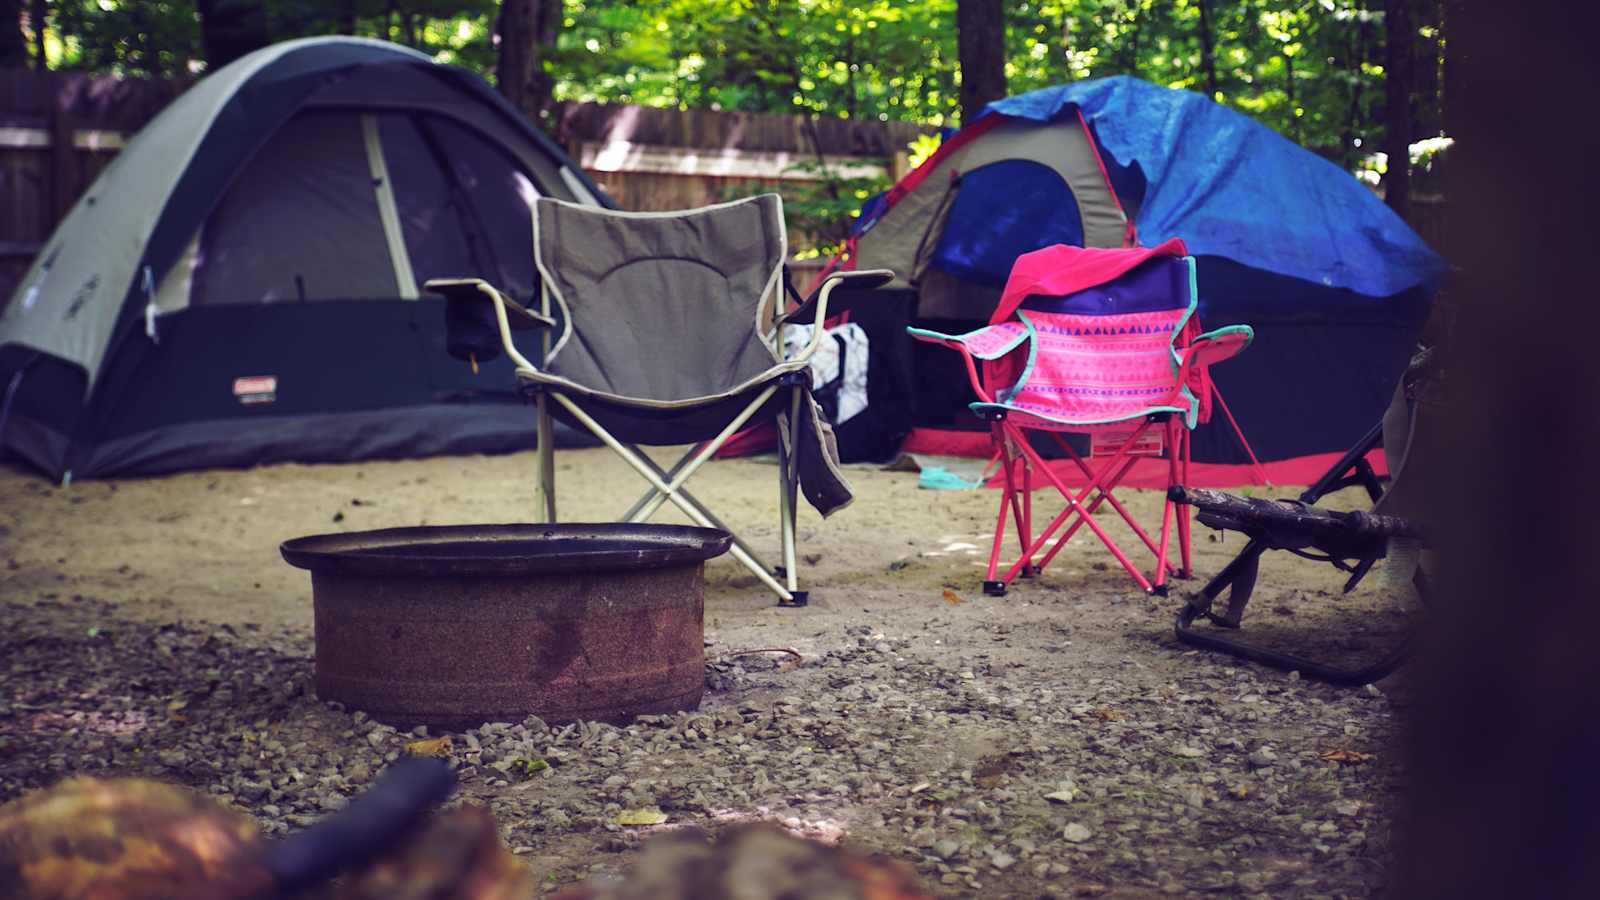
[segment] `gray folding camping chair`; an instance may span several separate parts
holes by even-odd
[[[780,197],[769,194],[677,213],[628,213],[540,198],[533,209],[534,253],[541,284],[536,314],[479,279],[430,280],[425,287],[446,297],[452,355],[482,361],[504,349],[538,414],[536,515],[541,522],[557,520],[551,416],[592,433],[646,479],[651,489],[622,516],[625,522],[643,522],[669,501],[702,526],[728,529],[684,484],[735,433],[752,422],[778,420],[782,567],[769,568],[737,534],[731,553],[787,605],[805,605],[807,594],[798,587],[795,528],[799,490],[825,516],[849,503],[851,491],[839,472],[831,432],[811,399],[808,364],[824,332],[818,327],[807,345],[786,360],[782,354],[780,325],[823,320],[832,288],[848,279],[865,288],[888,282],[894,275],[885,271],[835,272],[796,310],[784,315],[786,239]],[[693,446],[670,470],[658,466],[638,445]],[[513,329],[543,329],[537,363],[523,355],[512,340]]]
[[[1379,560],[1387,560],[1386,579],[1392,587],[1409,583],[1424,606],[1431,600],[1431,583],[1421,559],[1431,533],[1424,517],[1430,505],[1422,495],[1426,476],[1413,474],[1441,456],[1439,421],[1444,414],[1442,380],[1434,351],[1426,351],[1413,358],[1382,420],[1295,501],[1240,497],[1210,490],[1173,487],[1170,499],[1196,507],[1201,523],[1217,529],[1240,531],[1250,538],[1243,550],[1183,606],[1175,621],[1175,636],[1182,642],[1337,684],[1363,685],[1389,675],[1410,656],[1411,638],[1374,662],[1351,667],[1315,660],[1230,637],[1225,633],[1238,629],[1257,582],[1260,558],[1274,548],[1331,564],[1351,574],[1343,590],[1350,593]],[[1316,505],[1325,497],[1351,487],[1363,487],[1372,501],[1370,510],[1332,511]],[[1385,488],[1366,456],[1381,443],[1391,476]],[[1227,607],[1221,614],[1213,609],[1226,591]],[[1196,620],[1204,620],[1220,630],[1194,628]]]

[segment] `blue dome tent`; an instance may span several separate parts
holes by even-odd
[[[1445,268],[1442,260],[1370,190],[1346,172],[1255,121],[1198,95],[1121,75],[1044,89],[994,102],[891,190],[867,203],[835,265],[896,270],[895,288],[914,294],[916,323],[949,333],[986,323],[1016,256],[1057,242],[1087,247],[1150,246],[1181,236],[1198,260],[1200,317],[1204,323],[1249,323],[1258,335],[1252,350],[1216,374],[1219,390],[1275,483],[1305,483],[1360,437],[1381,415],[1422,328]],[[986,452],[987,436],[966,409],[965,379],[950,361],[932,353],[916,359],[916,428],[906,448],[931,452]],[[1223,485],[1251,480],[1248,454],[1223,420],[1195,434],[1195,455],[1204,483]]]

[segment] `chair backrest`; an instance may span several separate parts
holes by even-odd
[[[534,208],[535,258],[542,285],[562,323],[544,365],[549,372],[595,390],[646,400],[672,401],[716,395],[768,370],[778,362],[771,340],[772,321],[781,299],[781,272],[787,250],[780,197],[766,194],[734,202],[679,212],[625,213],[540,198]]]
[[[1193,393],[1179,394],[1176,348],[1192,330],[1195,304],[1191,258],[1153,255],[1129,271],[1109,281],[1059,296],[1032,294],[1023,299],[1014,314],[1037,335],[1026,359],[1014,353],[990,364],[986,377],[992,386],[1008,385],[998,398],[1007,404],[1059,422],[1085,424],[1121,422],[1154,412],[1174,409],[1189,414],[1198,402]]]

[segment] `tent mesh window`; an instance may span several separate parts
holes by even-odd
[[[191,259],[189,303],[200,305],[401,298],[416,295],[422,281],[471,273],[488,278],[524,300],[534,295],[530,207],[538,192],[529,176],[509,157],[469,127],[443,116],[419,113],[321,110],[300,112],[273,135],[240,172],[203,226]],[[386,236],[381,197],[386,189],[393,199],[404,253],[414,284],[402,291],[393,251]],[[373,176],[374,154],[380,154],[387,183]]]

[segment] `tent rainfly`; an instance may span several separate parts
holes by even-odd
[[[1252,120],[1197,94],[1121,76],[1044,89],[994,102],[895,187],[865,204],[836,266],[892,269],[900,275],[893,286],[913,297],[915,324],[953,334],[987,324],[1014,260],[1023,253],[1059,243],[1089,247],[1151,246],[1181,236],[1196,257],[1201,322],[1252,324],[1257,334],[1251,351],[1215,373],[1222,394],[1271,479],[1280,484],[1308,483],[1381,417],[1426,316],[1444,264],[1382,201],[1349,174]],[[943,349],[917,345],[913,402],[916,424],[905,449],[933,453],[988,453],[987,427],[965,409],[970,398],[961,364]],[[1256,470],[1223,416],[1194,434],[1194,456],[1202,465],[1195,484],[1248,483]]]
[[[477,377],[444,353],[443,301],[420,295],[419,286],[431,277],[482,276],[526,300],[535,293],[530,206],[538,195],[609,207],[610,202],[579,168],[477,76],[396,45],[345,36],[289,41],[259,50],[203,78],[135,136],[58,226],[0,317],[0,446],[57,478],[150,474],[205,467],[503,451],[533,445],[532,421],[510,391],[509,364],[500,359]]]

